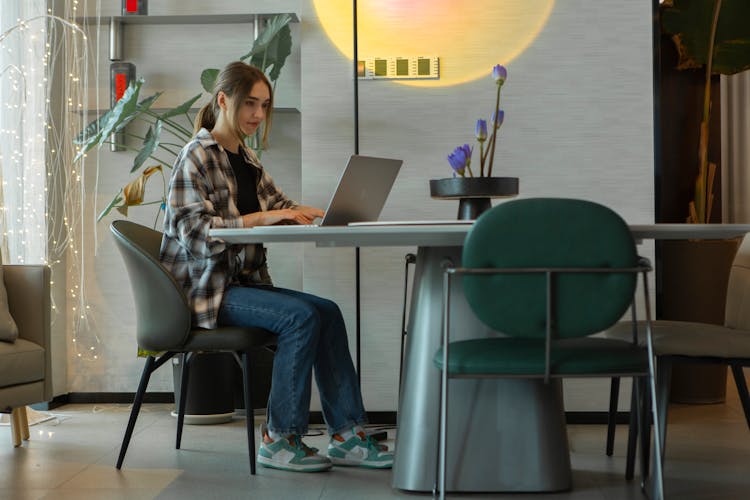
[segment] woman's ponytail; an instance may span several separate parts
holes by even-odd
[[[195,135],[201,128],[205,128],[209,131],[213,129],[216,123],[216,116],[213,108],[215,100],[215,94],[211,100],[199,110],[195,120],[194,131]]]

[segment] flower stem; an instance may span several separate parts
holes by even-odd
[[[487,171],[487,177],[491,177],[493,166],[497,132],[498,128],[499,112],[499,105],[500,93],[502,85],[498,84],[497,92],[496,97],[496,102],[494,111],[495,115],[495,120],[493,124],[493,129],[491,139],[491,150],[489,154],[490,160],[489,165]]]
[[[480,177],[484,177],[484,166],[485,160],[483,146],[483,141],[480,141]]]

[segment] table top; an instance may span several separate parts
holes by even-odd
[[[461,246],[472,225],[468,224],[443,224],[405,225],[338,226],[266,226],[250,228],[227,228],[210,230],[210,236],[232,243],[312,242],[321,247],[418,246]],[[741,237],[750,232],[750,224],[632,224],[630,228],[636,240],[655,239],[720,239]]]

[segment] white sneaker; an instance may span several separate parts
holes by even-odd
[[[373,439],[362,432],[355,433],[346,440],[338,434],[334,435],[330,441],[327,452],[328,457],[334,465],[351,466],[356,466],[368,468],[385,469],[392,467],[394,458],[393,453],[387,451]]]
[[[317,472],[329,470],[332,466],[331,460],[318,454],[315,450],[303,443],[299,435],[295,434],[273,440],[272,441],[268,435],[265,423],[261,427],[262,438],[257,457],[257,463],[263,466],[282,470],[302,472]]]

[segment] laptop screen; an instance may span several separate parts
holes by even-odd
[[[321,226],[344,226],[353,222],[368,222],[377,220],[384,206],[402,164],[402,160],[390,159],[357,155],[352,155],[338,182],[336,189],[325,212]]]

